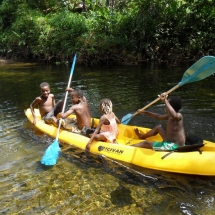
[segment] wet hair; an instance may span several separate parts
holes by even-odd
[[[170,104],[177,113],[181,108],[182,106],[182,102],[180,97],[171,95],[171,96],[168,97],[168,100]]]
[[[83,93],[81,89],[77,88],[78,89],[75,89],[71,92],[73,92],[79,97],[83,98]]]
[[[110,99],[106,98],[104,100],[103,98],[100,102],[100,106],[102,111],[106,114],[110,114],[112,111],[112,103]]]
[[[47,82],[43,82],[40,84],[40,88],[45,87],[50,87],[50,86]]]

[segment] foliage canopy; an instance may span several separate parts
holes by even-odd
[[[215,51],[213,44],[215,37],[215,25],[215,7],[212,0],[120,0],[85,0],[81,1],[75,0],[0,0],[0,55],[9,58],[31,59],[43,61],[65,62],[69,62],[76,51],[79,56],[79,62],[85,64],[95,64],[119,62],[130,63],[140,63],[143,61],[167,61],[173,63],[183,60],[188,59],[198,58],[204,55],[214,55]]]

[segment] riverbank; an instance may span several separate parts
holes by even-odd
[[[114,55],[100,56],[101,55],[87,56],[79,54],[78,56],[76,64],[81,65],[89,66],[114,65],[139,65],[147,63],[157,63],[155,64],[165,63],[171,66],[176,66],[182,63],[189,62],[194,62],[204,56],[204,55],[199,54],[190,56],[183,57],[183,58],[174,54],[170,56],[166,59],[162,59],[162,60],[157,57],[156,59],[152,60],[150,60],[147,56],[143,57],[133,56],[135,55],[117,56]],[[26,63],[43,63],[54,64],[58,65],[63,64],[65,65],[72,61],[73,57],[69,57],[67,60],[63,60],[55,58],[43,59],[38,59],[12,58],[0,57],[0,64],[7,64],[19,62]]]

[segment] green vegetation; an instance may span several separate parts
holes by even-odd
[[[78,53],[79,63],[88,65],[95,64],[128,63],[140,63],[144,61],[167,61],[173,64],[185,60],[191,60],[206,55],[215,55],[215,49],[213,44],[215,40],[215,8],[213,0],[82,0],[0,0],[0,56],[15,59],[31,59],[39,61],[62,62],[66,63],[71,61],[75,52]]]

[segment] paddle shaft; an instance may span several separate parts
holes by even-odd
[[[76,54],[74,57],[72,66],[69,79],[68,83],[67,88],[69,88],[71,83],[73,73],[76,60]],[[66,93],[63,106],[62,111],[62,113],[64,113],[67,99],[68,95],[68,91],[66,91]],[[60,118],[58,129],[56,137],[56,139],[57,141],[59,136],[60,130],[60,129],[62,122],[62,118]]]
[[[159,96],[158,98],[153,101],[141,109],[137,112],[134,113],[133,116],[137,115],[138,113],[146,109],[152,105],[160,100]],[[179,88],[179,85],[178,84],[172,88],[168,91],[167,90],[166,94],[169,94],[178,88]]]

